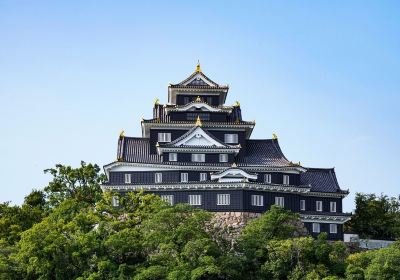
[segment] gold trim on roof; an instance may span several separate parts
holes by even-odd
[[[277,134],[273,133],[272,135],[272,139],[275,140],[279,139],[278,138]]]
[[[200,126],[201,127],[202,126],[202,122],[201,121],[200,116],[198,116],[196,122],[196,126]]]
[[[200,63],[198,59],[198,62],[196,66],[196,70],[194,70],[198,73],[202,72],[201,71]]]

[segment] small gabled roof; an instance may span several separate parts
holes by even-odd
[[[193,147],[194,146],[204,147],[227,148],[232,147],[222,142],[206,130],[202,129],[201,125],[197,125],[184,134],[171,142],[161,145],[160,143],[160,147],[170,147],[189,146]],[[198,141],[190,141],[197,137]]]
[[[336,174],[335,173],[334,168],[307,168],[307,171],[300,175],[300,184],[305,185],[311,185],[311,192],[327,192],[331,193],[344,192],[348,192],[341,189],[337,180]]]
[[[208,78],[201,70],[199,62],[196,67],[196,70],[188,77],[184,80],[177,84],[170,84],[169,87],[176,88],[187,87],[212,88],[229,88],[229,86],[225,85],[221,85]]]
[[[211,175],[211,180],[216,180],[218,179],[220,181],[232,179],[239,180],[243,180],[243,179],[248,181],[249,179],[253,180],[257,180],[258,175],[249,173],[242,169],[235,166],[226,169],[222,171],[213,173]]]

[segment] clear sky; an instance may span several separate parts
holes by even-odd
[[[115,160],[118,134],[123,128],[129,136],[141,136],[140,117],[151,118],[153,101],[157,96],[161,102],[167,102],[167,84],[179,82],[192,73],[199,58],[205,74],[219,83],[228,83],[230,87],[227,104],[240,100],[244,119],[258,121],[252,138],[270,138],[273,132],[277,133],[282,148],[287,157],[308,167],[335,167],[339,182],[344,189],[350,188],[351,194],[345,200],[345,210],[352,211],[355,192],[372,192],[399,195],[398,163],[400,159],[400,93],[400,1],[134,1],[15,1],[1,0],[0,5],[0,174],[0,201],[22,202],[31,189],[44,187],[49,178],[42,170],[60,163],[76,166],[83,160],[103,165]]]

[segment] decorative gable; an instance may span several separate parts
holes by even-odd
[[[210,135],[199,126],[196,127],[196,128],[189,133],[182,139],[181,139],[172,145],[175,147],[188,146],[210,146],[220,148],[220,147],[224,147],[228,146],[220,142],[216,139]]]
[[[212,174],[211,175],[211,180],[218,180],[218,182],[247,182],[250,180],[257,180],[258,175],[248,173],[245,171],[239,168],[234,167],[232,168],[226,169],[225,171]]]

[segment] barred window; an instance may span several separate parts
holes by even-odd
[[[305,210],[306,206],[305,203],[306,205],[305,200],[300,200],[300,210],[305,211],[306,209]]]
[[[330,202],[330,212],[336,212],[336,202]]]
[[[174,205],[174,196],[172,195],[161,195],[161,199],[171,205]]]
[[[264,182],[270,184],[272,182],[272,178],[271,174],[265,174],[264,177]]]
[[[177,161],[177,153],[169,153],[169,161]]]
[[[189,195],[189,204],[192,205],[201,205],[201,195]]]
[[[125,184],[130,184],[131,182],[131,174],[125,174],[125,179],[124,177],[125,181],[124,179]]]
[[[171,142],[171,133],[158,133],[158,142]]]
[[[205,154],[192,154],[191,158],[192,162],[205,162]]]
[[[275,205],[277,205],[283,208],[284,208],[284,197],[275,197]]]
[[[162,173],[155,173],[155,183],[161,183],[162,181]]]
[[[320,224],[318,223],[313,223],[312,226],[312,231],[315,233],[319,233],[320,231]]]
[[[232,144],[237,144],[238,142],[238,134],[225,134],[224,139],[225,137],[225,143]]]
[[[228,154],[220,154],[219,157],[219,161],[222,162],[228,162]]]
[[[197,120],[197,119],[199,116],[202,121],[209,121],[210,119],[210,114],[208,113],[201,113],[197,112],[195,113],[187,113],[186,116],[187,120],[192,121]]]
[[[263,196],[261,195],[253,195],[252,194],[251,199],[252,206],[262,206],[264,205],[263,200]]]
[[[217,205],[230,205],[230,194],[217,194]]]
[[[320,211],[319,212],[323,211],[323,206],[322,201],[316,201],[316,211]]]
[[[337,232],[337,224],[330,224],[330,233],[336,234]]]
[[[181,173],[181,182],[188,182],[188,173]]]
[[[200,181],[206,181],[207,179],[207,173],[200,173]]]
[[[289,185],[290,183],[289,177],[290,179],[289,175],[283,175],[283,184],[285,185]]]

